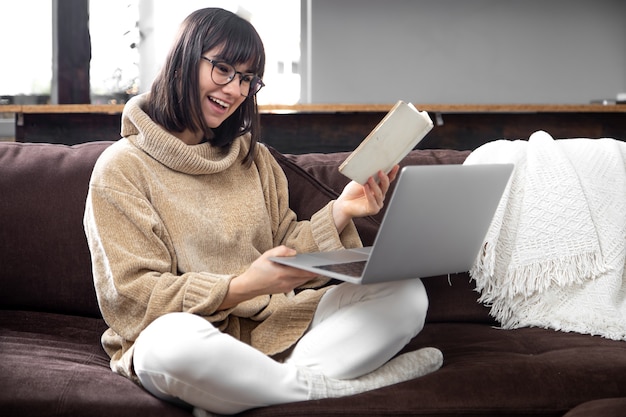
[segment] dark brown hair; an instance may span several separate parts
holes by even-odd
[[[262,77],[265,65],[265,55],[262,41],[253,26],[246,20],[228,11],[218,8],[205,8],[193,12],[183,21],[163,67],[152,84],[147,110],[148,115],[157,123],[172,132],[181,132],[188,129],[194,132],[204,132],[205,138],[216,146],[225,147],[230,145],[238,136],[250,132],[251,136],[250,149],[245,159],[246,163],[251,163],[260,135],[260,124],[256,96],[247,97],[235,112],[218,127],[213,129],[208,127],[202,114],[200,98],[198,93],[200,60],[204,53],[217,47],[223,48],[219,58],[234,65],[251,63],[249,70]]]

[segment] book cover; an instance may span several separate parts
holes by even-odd
[[[365,184],[368,178],[372,176],[376,179],[376,175],[378,171],[388,172],[406,156],[433,127],[433,123],[427,112],[417,110],[412,104],[399,100],[379,123],[361,143],[346,159],[339,167],[340,173],[361,184]]]

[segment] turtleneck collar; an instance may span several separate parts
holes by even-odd
[[[212,174],[224,171],[245,156],[245,150],[242,150],[242,137],[237,138],[230,147],[224,148],[215,147],[208,143],[203,143],[196,145],[188,145],[155,123],[144,111],[143,107],[147,99],[147,93],[130,99],[125,106],[122,115],[121,134],[136,146],[160,162],[173,170],[192,175]]]

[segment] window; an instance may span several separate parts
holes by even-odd
[[[2,18],[0,26],[0,36],[4,40],[2,51],[3,58],[2,73],[0,80],[0,96],[4,97],[1,103],[32,104],[47,100],[50,94],[52,78],[52,8],[50,0],[22,0],[2,3],[0,7]]]
[[[138,0],[113,0],[105,1],[97,0],[89,2],[89,25],[92,53],[90,72],[90,80],[91,100],[92,104],[123,103],[131,96],[139,93],[139,71],[140,57],[138,48],[140,40],[138,23],[139,15]]]
[[[187,0],[174,2],[155,0],[95,0],[89,2],[92,55],[90,74],[92,103],[120,103],[138,92],[147,91],[166,54],[181,21],[192,11],[204,7],[221,7],[240,14],[250,20],[260,33],[265,45],[267,62],[264,79],[266,86],[257,97],[260,104],[294,104],[300,100],[300,35],[300,0],[275,0],[269,1],[247,0]],[[52,80],[52,0],[22,0],[0,5],[3,22],[0,26],[0,35],[5,39],[3,55],[10,65],[4,65],[0,79],[0,98],[4,104],[10,99],[21,104],[49,100]]]
[[[92,102],[121,101],[126,95],[149,90],[150,84],[163,62],[180,23],[190,12],[203,7],[220,7],[239,14],[251,21],[263,39],[266,51],[266,67],[264,79],[266,86],[258,95],[258,103],[263,104],[294,104],[300,100],[300,76],[297,72],[300,55],[300,0],[273,0],[269,3],[256,0],[187,0],[183,2],[173,2],[141,0],[90,1],[90,26],[92,46],[91,85],[93,95]]]

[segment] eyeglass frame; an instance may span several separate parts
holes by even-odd
[[[225,61],[218,60],[212,59],[202,55],[200,58],[208,62],[212,65],[211,72],[211,78],[213,82],[217,85],[224,86],[230,84],[239,74],[240,95],[244,97],[252,97],[256,95],[265,85],[262,79],[257,75],[253,73],[244,73],[237,71],[233,65]],[[216,82],[214,78],[213,73],[217,65],[221,65],[220,64],[228,66],[232,68],[234,72],[233,75],[227,78],[230,78],[227,82],[223,83]],[[249,83],[249,90],[247,95],[241,92],[241,86],[244,81],[244,77],[251,77],[252,77]],[[255,92],[252,86],[257,85],[259,86]],[[256,82],[252,82],[256,80]],[[253,93],[250,92],[254,91]]]

